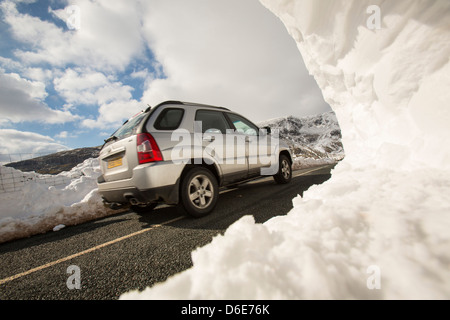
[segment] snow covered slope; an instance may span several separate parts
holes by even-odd
[[[336,163],[344,158],[344,151],[341,139],[341,131],[336,117],[333,111],[322,114],[299,118],[291,116],[268,120],[257,124],[261,127],[269,126],[273,130],[278,130],[279,137],[289,145],[294,158],[294,169],[303,168],[324,164],[329,164]]]
[[[104,207],[102,200],[97,191],[97,178],[101,173],[97,159],[88,159],[68,172],[63,172],[57,175],[42,175],[31,172],[24,172],[0,165],[1,184],[0,193],[0,243],[11,240],[49,231],[59,225],[72,225],[91,220],[113,213],[113,211]]]
[[[193,252],[192,268],[144,291],[125,294],[121,298],[176,299],[316,299],[372,299],[450,298],[450,136],[449,132],[450,114],[450,4],[449,0],[395,1],[371,0],[260,0],[281,19],[296,42],[308,69],[319,85],[326,100],[336,113],[341,128],[346,158],[336,166],[331,179],[322,185],[310,188],[304,195],[293,200],[294,208],[287,216],[274,218],[263,224],[255,224],[252,217],[244,217],[229,228],[223,236],[218,236],[208,245]]]

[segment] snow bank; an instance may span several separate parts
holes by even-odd
[[[101,173],[97,159],[88,159],[68,172],[64,172],[52,177],[51,182],[58,182],[56,186],[48,185],[50,179],[49,175],[41,175],[33,173],[23,173],[12,168],[1,167],[1,173],[6,171],[17,176],[22,176],[25,181],[16,185],[16,191],[0,193],[0,243],[6,241],[52,230],[56,225],[72,225],[97,218],[111,213],[111,211],[103,206],[102,200],[97,191],[97,178]]]
[[[450,3],[446,0],[411,1],[349,0],[334,1],[322,0],[260,0],[282,20],[297,43],[307,67],[321,88],[325,99],[333,107],[341,126],[346,157],[334,170],[332,179],[322,185],[310,188],[304,195],[293,200],[294,207],[287,216],[274,218],[263,224],[255,224],[252,217],[244,217],[229,228],[224,235],[214,238],[212,243],[192,253],[194,267],[144,291],[124,294],[122,299],[348,299],[409,299],[450,299],[450,134],[449,90],[450,86]],[[379,7],[380,29],[370,29],[377,21],[377,11],[373,4]]]

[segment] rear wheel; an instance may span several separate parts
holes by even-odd
[[[279,184],[284,184],[289,183],[292,178],[292,166],[290,160],[286,155],[282,154],[281,153],[279,160],[279,169],[276,175],[273,176],[274,180]]]
[[[182,181],[181,188],[181,202],[185,210],[194,217],[203,217],[210,213],[214,208],[217,202],[218,196],[218,183],[216,177],[207,169],[200,167],[196,167],[187,172]]]

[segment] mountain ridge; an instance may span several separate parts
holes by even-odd
[[[6,164],[3,166],[12,167],[23,172],[33,171],[42,174],[57,174],[66,171],[70,171],[72,168],[81,163],[86,159],[98,157],[101,147],[102,146],[88,147],[66,150],[30,159]]]
[[[336,163],[343,159],[345,155],[341,139],[342,138],[341,131],[338,121],[334,112],[330,111],[322,114],[303,117],[302,118],[291,116],[282,117],[259,122],[258,125],[262,127],[269,126],[272,131],[278,130],[279,138],[286,142],[290,148],[294,158],[294,168],[302,168],[322,164],[327,164]]]
[[[278,129],[280,139],[284,140],[289,146],[294,158],[294,169],[323,164],[335,163],[343,159],[344,155],[340,129],[335,113],[331,111],[322,114],[303,117],[287,116],[263,121],[258,123],[259,127],[269,126],[273,132]],[[80,163],[89,158],[94,158],[98,157],[101,146],[90,147],[67,150],[27,160],[6,164],[5,166],[14,168],[24,172],[33,171],[42,174],[57,174],[64,171],[68,171]]]

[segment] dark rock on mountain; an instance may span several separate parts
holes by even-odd
[[[32,171],[42,174],[57,174],[64,171],[68,171],[85,160],[90,158],[94,158],[98,157],[101,146],[90,147],[68,150],[27,160],[6,164],[5,166],[17,169],[23,172]]]

